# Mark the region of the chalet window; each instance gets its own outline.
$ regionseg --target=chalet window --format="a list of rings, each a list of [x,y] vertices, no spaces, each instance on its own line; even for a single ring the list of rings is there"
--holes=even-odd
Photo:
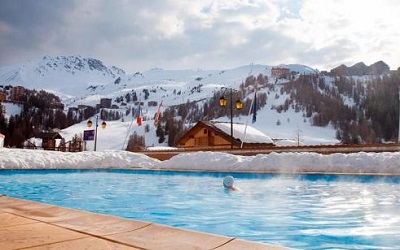
[[[204,129],[203,132],[203,134],[207,134],[208,133],[207,129]]]

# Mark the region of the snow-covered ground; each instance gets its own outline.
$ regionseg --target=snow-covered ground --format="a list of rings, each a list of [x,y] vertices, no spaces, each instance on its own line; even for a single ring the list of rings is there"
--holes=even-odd
[[[149,169],[190,170],[195,170],[229,172],[270,172],[285,173],[308,172],[346,173],[361,174],[393,174],[400,175],[400,152],[369,153],[337,154],[325,155],[314,153],[279,153],[261,154],[254,156],[239,156],[226,153],[216,152],[205,152],[183,153],[173,157],[169,160],[161,161],[148,157],[143,154],[124,151],[102,151],[98,152],[88,151],[76,153],[68,153],[38,150],[14,149],[2,148],[0,151],[0,169],[78,169],[119,168],[128,169],[132,168]]]
[[[11,117],[9,116],[13,116],[21,114],[22,108],[20,105],[12,103],[5,102],[0,105],[4,106],[5,116],[5,117],[7,120]]]

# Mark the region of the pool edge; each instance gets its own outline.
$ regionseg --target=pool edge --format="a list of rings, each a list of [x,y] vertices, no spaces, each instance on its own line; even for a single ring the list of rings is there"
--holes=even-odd
[[[45,247],[49,249],[56,249],[61,246],[70,249],[77,249],[87,247],[111,247],[115,249],[214,249],[219,250],[242,249],[266,249],[279,250],[288,248],[250,241],[219,235],[176,228],[159,224],[90,212],[16,198],[0,194],[0,217],[2,222],[0,226],[0,249],[7,249],[15,248],[38,249]]]

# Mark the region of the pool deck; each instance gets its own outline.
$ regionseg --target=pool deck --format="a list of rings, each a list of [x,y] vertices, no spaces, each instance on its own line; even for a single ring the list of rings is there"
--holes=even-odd
[[[288,249],[288,248],[242,240],[229,237],[181,229],[148,222],[126,219],[118,217],[88,212],[14,198],[0,195],[0,249],[4,250],[11,249],[85,249],[92,250],[107,249],[158,249],[162,250],[169,249],[196,249],[239,250],[243,249],[264,250],[268,249],[273,250]]]

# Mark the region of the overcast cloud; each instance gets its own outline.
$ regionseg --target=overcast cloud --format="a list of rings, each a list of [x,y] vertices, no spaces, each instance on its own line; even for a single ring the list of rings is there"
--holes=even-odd
[[[0,0],[0,66],[10,65],[49,55],[79,55],[101,59],[105,64],[118,66],[130,73],[157,67],[168,69],[228,69],[252,63],[270,65],[277,65],[283,63],[299,63],[323,70],[331,69],[343,63],[349,65],[362,61],[368,65],[382,59],[394,70],[400,66],[400,15],[400,6],[397,0],[368,1],[360,0],[179,0]]]

